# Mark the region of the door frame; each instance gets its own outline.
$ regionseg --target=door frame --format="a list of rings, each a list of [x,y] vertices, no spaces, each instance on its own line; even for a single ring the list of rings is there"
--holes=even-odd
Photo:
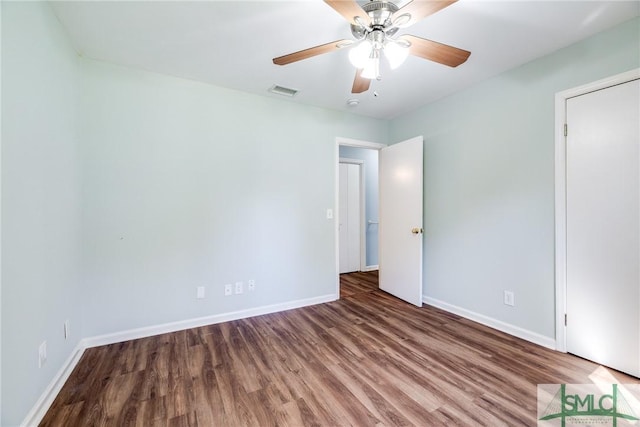
[[[334,235],[335,269],[336,273],[335,286],[335,298],[340,299],[340,285],[339,262],[339,189],[339,165],[340,161],[339,150],[339,146],[348,146],[352,147],[379,150],[388,146],[384,144],[341,137],[336,137],[335,141],[334,164],[334,204],[336,213],[334,216]],[[366,251],[361,250],[361,257],[366,255]],[[361,216],[365,213],[361,206]],[[361,175],[361,186],[364,181]],[[361,166],[361,174],[364,172]]]
[[[358,166],[359,186],[359,197],[358,204],[360,225],[359,230],[359,268],[362,272],[366,265],[366,255],[365,220],[366,216],[365,207],[365,167],[364,160],[339,157],[339,164],[350,164]],[[338,229],[339,230],[340,211],[337,209]],[[339,207],[339,202],[337,206]]]
[[[556,93],[555,98],[555,290],[556,304],[555,308],[556,342],[556,350],[567,353],[566,340],[566,330],[565,321],[567,297],[566,292],[567,280],[566,282],[567,265],[566,252],[567,248],[566,235],[567,228],[566,217],[566,144],[565,130],[566,118],[566,101],[571,98],[631,81],[640,79],[640,68],[625,72],[574,88]]]

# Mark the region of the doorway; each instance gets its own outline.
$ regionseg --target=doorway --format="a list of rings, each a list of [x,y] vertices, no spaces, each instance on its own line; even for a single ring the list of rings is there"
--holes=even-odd
[[[359,239],[360,258],[356,261],[358,265],[347,270],[340,266],[339,272],[354,271],[372,271],[378,269],[378,235],[379,187],[378,164],[378,150],[373,148],[348,146],[340,145],[338,149],[339,153],[339,172],[345,173],[347,167],[350,172],[346,175],[338,175],[339,190],[338,209],[340,237],[340,264],[344,264],[345,254],[343,245],[345,237],[345,232],[353,233],[352,239]],[[360,209],[359,224],[356,224],[356,218],[347,218],[346,214],[350,215]],[[361,184],[356,189],[355,182],[358,177]],[[350,196],[348,200],[344,195],[347,190]],[[354,241],[349,250],[358,243]],[[346,183],[348,178],[352,184]],[[355,195],[359,193],[359,200]],[[359,170],[359,175],[355,172]]]
[[[342,154],[341,149],[354,147],[372,150],[379,156],[378,174],[379,188],[377,192],[380,206],[374,211],[385,218],[368,217],[364,220],[360,228],[364,231],[374,229],[380,240],[374,252],[369,250],[367,256],[380,256],[377,265],[365,263],[365,269],[379,269],[379,289],[417,306],[422,306],[422,258],[423,236],[422,222],[423,218],[423,137],[419,136],[390,146],[341,138],[336,138],[336,207],[340,218],[339,177],[339,158]],[[340,261],[339,224],[336,220],[335,226],[336,246],[336,297],[340,297]]]
[[[341,178],[341,170],[344,178],[344,164],[356,165],[360,173],[360,211],[357,237],[359,241],[359,264],[357,269],[349,268],[349,270],[359,272],[378,271],[378,151],[387,145],[364,141],[337,137],[336,142],[336,214],[336,263],[337,267],[336,288],[336,295],[340,297],[340,274],[346,272],[344,266],[346,258],[345,249],[346,230],[344,225],[348,214],[345,210],[345,204],[354,205],[353,199],[350,203],[344,197],[345,180]],[[351,239],[356,239],[352,235]]]
[[[640,69],[559,94],[556,100],[556,107],[562,129],[561,137],[556,139],[556,244],[557,338],[559,350],[566,351],[635,376],[640,376],[640,121]]]

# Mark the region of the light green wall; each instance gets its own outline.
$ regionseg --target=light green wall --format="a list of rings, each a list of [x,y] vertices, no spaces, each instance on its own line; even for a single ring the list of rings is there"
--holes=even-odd
[[[397,142],[416,135],[424,135],[425,147],[424,157],[425,167],[424,183],[425,201],[424,294],[429,297],[552,338],[554,334],[554,97],[557,92],[623,72],[640,66],[640,21],[636,19],[493,78],[392,121],[390,126],[391,140]],[[503,305],[503,290],[515,291],[515,308]]]
[[[2,2],[2,426],[20,423],[82,337],[330,294],[335,291],[334,225],[325,218],[325,209],[334,206],[335,136],[380,142],[397,141],[421,134],[425,136],[426,249],[425,292],[430,296],[552,337],[553,333],[553,94],[558,91],[638,66],[638,19],[388,123],[77,58],[47,4]],[[227,298],[220,295],[223,283],[256,279],[258,288],[252,294]],[[37,369],[37,346],[45,338],[49,345],[49,359],[43,369]],[[503,287],[515,290],[517,307],[508,311],[500,304]],[[62,339],[62,322],[68,318],[72,324],[72,340]],[[207,299],[195,300],[195,286],[206,286]]]
[[[69,45],[59,24],[46,4],[29,2],[17,3],[2,1],[2,10],[2,303],[2,426],[12,426],[21,422],[75,347],[81,335],[81,211],[80,188],[82,180],[79,167],[77,126],[78,110],[78,58]],[[38,368],[37,347],[45,339],[48,347],[48,359],[42,368]],[[63,326],[65,319],[70,319],[72,336],[64,341]]]
[[[79,338],[334,294],[336,277],[333,221],[326,220],[326,209],[334,206],[336,136],[382,142],[388,139],[386,122],[233,91],[194,82],[77,58],[48,4],[37,2],[2,2],[2,267],[2,426],[20,424],[70,355]],[[256,279],[256,291],[240,296],[222,297],[223,284]],[[42,340],[48,341],[49,359],[42,369],[37,368],[37,347]],[[71,320],[73,339],[63,341],[62,325],[66,318]],[[196,300],[196,286],[206,287],[206,299]]]
[[[199,83],[85,60],[83,64],[83,157],[85,162],[84,197],[85,333],[90,336],[187,319],[334,294],[336,277],[333,220],[326,220],[326,209],[334,206],[335,136],[378,141],[388,138],[385,122],[243,93]],[[224,284],[255,279],[256,292],[230,297],[223,296]],[[196,286],[205,286],[207,298],[196,301]]]

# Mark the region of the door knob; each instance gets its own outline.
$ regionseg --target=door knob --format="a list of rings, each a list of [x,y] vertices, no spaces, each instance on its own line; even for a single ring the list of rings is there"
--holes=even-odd
[[[423,232],[423,229],[419,227],[416,227],[411,230],[411,232],[414,234],[419,234]]]

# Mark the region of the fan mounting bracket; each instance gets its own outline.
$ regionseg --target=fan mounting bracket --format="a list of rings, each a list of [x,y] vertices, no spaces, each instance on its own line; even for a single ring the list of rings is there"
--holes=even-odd
[[[362,9],[366,12],[370,19],[371,24],[367,26],[363,25],[362,20],[358,20],[350,25],[353,37],[357,40],[361,40],[367,37],[369,33],[378,30],[382,30],[389,36],[394,35],[398,30],[398,28],[393,26],[392,18],[393,14],[399,10],[398,6],[391,2],[387,1],[372,1],[362,6]]]

